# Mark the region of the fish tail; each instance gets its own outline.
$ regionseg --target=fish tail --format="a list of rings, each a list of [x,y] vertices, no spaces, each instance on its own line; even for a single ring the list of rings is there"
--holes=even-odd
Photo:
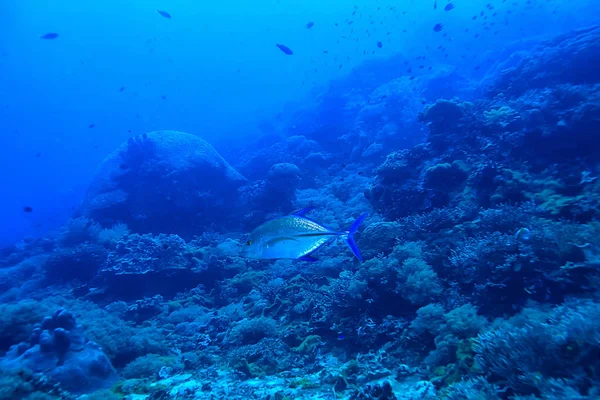
[[[354,239],[354,234],[358,229],[361,224],[368,215],[368,213],[363,213],[355,220],[349,229],[346,235],[346,242],[348,246],[356,257],[363,263],[363,259],[361,255],[357,245]]]

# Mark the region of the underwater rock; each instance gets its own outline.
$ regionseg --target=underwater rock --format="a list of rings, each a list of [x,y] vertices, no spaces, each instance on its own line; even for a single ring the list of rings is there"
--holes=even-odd
[[[85,338],[82,327],[77,324],[72,314],[62,309],[58,309],[53,316],[44,318],[42,322],[35,325],[28,341],[14,345],[0,361],[0,367],[9,368],[26,368],[34,372],[43,373],[49,378],[61,384],[61,387],[77,394],[91,392],[112,386],[117,380],[116,372],[99,345]]]
[[[176,131],[157,131],[131,138],[112,153],[103,161],[91,183],[80,211],[82,215],[92,218],[106,227],[118,222],[125,222],[133,232],[143,233],[152,232],[177,232],[183,235],[197,234],[202,228],[214,223],[221,228],[226,221],[236,221],[230,214],[237,199],[237,189],[245,183],[246,179],[226,162],[209,143],[194,135]]]

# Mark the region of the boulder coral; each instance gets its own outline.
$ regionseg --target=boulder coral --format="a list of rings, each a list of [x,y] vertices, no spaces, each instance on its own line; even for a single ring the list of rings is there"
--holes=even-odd
[[[176,131],[157,131],[131,138],[112,153],[101,163],[86,194],[80,213],[97,221],[104,226],[110,226],[118,222],[126,223],[133,232],[143,233],[152,232],[177,232],[184,235],[190,235],[216,221],[223,225],[226,215],[230,215],[231,207],[236,198],[236,190],[246,182],[245,178],[230,165],[209,143],[194,135]]]

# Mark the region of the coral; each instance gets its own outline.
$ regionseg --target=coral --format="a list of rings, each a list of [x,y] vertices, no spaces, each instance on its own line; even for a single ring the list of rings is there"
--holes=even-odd
[[[92,218],[107,227],[119,222],[126,223],[132,231],[140,233],[168,231],[178,231],[182,234],[191,232],[219,220],[219,216],[231,212],[236,196],[236,191],[247,180],[227,163],[211,145],[197,136],[177,131],[158,131],[138,136],[121,145],[102,162],[90,186],[80,211],[85,216]]]
[[[501,107],[489,110],[484,111],[483,115],[485,123],[491,127],[502,129],[507,129],[516,130],[515,122],[520,119],[519,114],[512,108],[508,106],[501,106]]]
[[[174,357],[162,356],[155,354],[148,354],[137,358],[128,364],[123,368],[122,375],[127,379],[150,378],[158,376],[162,368],[167,368],[172,372],[177,372],[183,369],[183,365],[178,362]]]
[[[27,340],[35,323],[36,323],[44,317],[45,313],[49,311],[45,305],[33,300],[23,300],[14,304],[0,304],[0,352],[3,353],[13,345]]]
[[[401,225],[396,222],[389,222],[377,222],[367,225],[361,235],[359,241],[359,248],[364,249],[362,252],[364,258],[368,259],[380,254],[388,255],[385,252],[389,252],[397,242]]]
[[[368,385],[364,388],[353,392],[352,397],[353,399],[362,400],[396,400],[397,398],[394,393],[392,387],[389,382],[385,382],[382,384]]]
[[[230,331],[228,335],[228,342],[236,344],[253,344],[265,337],[272,337],[277,335],[277,322],[271,318],[265,317],[259,317],[261,318],[248,319],[244,319],[238,322]]]
[[[81,326],[77,325],[73,316],[60,308],[53,316],[44,318],[41,324],[35,324],[28,342],[22,342],[12,347],[0,363],[8,368],[26,368],[36,372],[40,372],[60,383],[63,388],[75,393],[84,393],[112,386],[116,380],[116,373],[110,362],[102,350],[96,343],[89,341],[84,337]]]
[[[446,326],[449,332],[460,338],[467,338],[475,336],[487,324],[487,320],[484,317],[477,315],[477,309],[469,303],[454,309],[444,315]]]
[[[157,273],[166,270],[187,268],[190,261],[185,255],[186,245],[185,241],[176,235],[170,235],[160,234],[156,236],[148,234],[143,235],[133,234],[117,242],[114,250],[110,252],[102,271],[104,274],[125,275],[142,275],[150,272]]]
[[[43,267],[46,280],[52,283],[61,282],[68,282],[74,280],[78,280],[81,282],[88,282],[95,278],[99,270],[105,263],[109,252],[102,246],[98,244],[88,243],[85,243],[74,246],[65,248],[58,248],[48,257]]]
[[[419,120],[428,125],[430,132],[429,142],[433,148],[439,151],[447,148],[456,138],[456,134],[464,130],[467,125],[465,119],[473,107],[473,104],[466,102],[462,102],[457,99],[447,100],[443,99],[439,99],[434,103],[426,106],[419,115]]]
[[[164,303],[164,298],[160,295],[156,295],[151,298],[146,298],[142,300],[138,300],[133,304],[128,306],[121,312],[124,319],[135,322],[136,324],[140,324],[144,321],[149,319],[163,312],[165,308]]]
[[[458,161],[454,161],[451,163],[445,163],[437,164],[425,170],[424,185],[428,188],[445,192],[455,190],[464,182],[468,175],[464,162]]]
[[[398,269],[398,285],[396,290],[404,297],[411,301],[413,304],[418,305],[424,304],[434,299],[442,293],[442,287],[437,275],[431,267],[422,260],[415,258],[407,258]]]
[[[35,373],[28,369],[5,367],[0,366],[0,400],[13,400],[17,399],[30,400],[46,400],[69,399],[73,398],[73,396],[57,387],[54,383],[49,381],[43,374]]]
[[[441,332],[444,328],[444,316],[445,312],[443,307],[439,304],[433,303],[422,307],[417,310],[417,316],[411,321],[410,328],[414,330],[419,334],[427,332],[435,336]]]
[[[501,399],[498,393],[499,389],[482,378],[478,377],[472,379],[452,384],[445,390],[442,399],[447,400],[470,400],[474,399],[489,400],[499,400]]]
[[[600,63],[598,43],[600,35],[600,28],[594,27],[569,32],[542,43],[531,53],[522,59],[516,66],[506,69],[498,76],[489,89],[491,94],[503,93],[505,96],[516,97],[533,88],[542,88],[552,86],[561,83],[579,84],[600,81],[600,76],[597,70],[591,67],[592,63]]]
[[[69,308],[76,315],[83,328],[86,337],[100,346],[116,368],[120,368],[140,356],[151,353],[166,355],[168,350],[164,335],[162,331],[151,326],[135,327],[119,318],[117,314],[111,313],[90,302],[58,298],[48,298],[47,303]]]
[[[293,349],[293,351],[300,353],[311,353],[315,348],[321,344],[321,340],[320,336],[316,335],[308,335],[302,342],[299,346]]]
[[[98,235],[98,241],[101,243],[110,244],[117,241],[122,239],[130,234],[130,232],[126,224],[122,223],[117,223],[110,228],[106,228],[101,230]]]
[[[91,219],[83,217],[79,217],[71,220],[64,226],[62,228],[58,234],[57,240],[60,245],[65,247],[74,246],[85,243],[93,243],[98,240],[101,229],[100,225],[95,221]]]
[[[114,243],[114,247],[109,253],[98,274],[98,279],[106,289],[103,294],[106,298],[117,297],[128,300],[133,300],[156,294],[171,296],[187,288],[192,288],[201,283],[202,279],[201,274],[210,262],[194,259],[185,241],[176,235],[159,234],[155,236],[148,234],[141,235],[132,234]]]
[[[483,370],[491,372],[497,381],[505,380],[507,385],[519,394],[539,394],[543,386],[551,378],[567,378],[580,375],[593,379],[599,379],[596,372],[599,366],[596,355],[600,349],[599,323],[600,313],[600,305],[592,302],[577,302],[558,307],[546,315],[546,320],[539,318],[527,321],[522,327],[504,326],[479,335],[474,346],[477,362]]]

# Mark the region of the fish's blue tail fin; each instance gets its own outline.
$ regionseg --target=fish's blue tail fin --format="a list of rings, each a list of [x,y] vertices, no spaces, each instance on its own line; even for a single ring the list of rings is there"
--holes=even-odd
[[[361,224],[368,215],[368,213],[363,213],[356,219],[349,229],[347,233],[346,240],[348,246],[356,257],[363,263],[363,259],[361,255],[357,245],[354,239],[354,234],[358,229]]]

